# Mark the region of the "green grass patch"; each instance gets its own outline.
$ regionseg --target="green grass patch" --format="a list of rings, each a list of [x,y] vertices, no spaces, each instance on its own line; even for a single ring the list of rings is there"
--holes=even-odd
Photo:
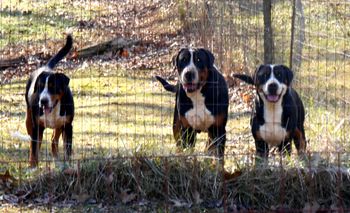
[[[46,2],[18,1],[4,1],[1,3],[0,14],[0,22],[1,28],[0,47],[2,48],[8,45],[12,45],[25,44],[34,41],[52,39],[61,39],[63,33],[70,27],[74,26],[76,22],[67,14],[68,9],[65,4],[54,1]],[[58,6],[62,9],[65,8],[65,11],[59,11]]]

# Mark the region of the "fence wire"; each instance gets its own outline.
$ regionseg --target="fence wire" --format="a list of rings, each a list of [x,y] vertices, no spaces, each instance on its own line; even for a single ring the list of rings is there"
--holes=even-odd
[[[264,11],[263,0],[210,1],[200,0],[129,0],[125,1],[83,0],[79,1],[61,0],[57,1],[5,0],[0,3],[0,126],[0,172],[4,174],[1,178],[0,189],[3,193],[0,202],[24,206],[32,201],[52,206],[56,201],[99,202],[140,203],[142,199],[151,203],[146,205],[169,210],[173,207],[182,208],[222,208],[226,211],[242,211],[266,209],[292,211],[311,210],[347,211],[349,207],[349,121],[350,40],[350,2],[345,0],[324,1],[314,0],[272,1],[273,63],[289,65],[295,73],[293,87],[300,93],[306,109],[307,160],[300,162],[294,150],[291,158],[281,158],[276,150],[272,149],[268,167],[260,170],[254,167],[255,147],[250,131],[250,119],[255,89],[232,78],[235,73],[253,74],[256,68],[264,62]],[[229,87],[230,99],[225,161],[214,161],[204,153],[207,134],[199,133],[194,149],[178,150],[172,135],[172,127],[175,99],[175,95],[165,91],[153,76],[160,75],[175,84],[178,77],[171,61],[181,47],[194,46],[205,47],[214,53],[216,65],[225,76]],[[75,115],[73,123],[73,153],[71,167],[53,160],[51,153],[51,140],[52,130],[46,129],[39,157],[39,174],[28,170],[29,143],[25,125],[26,107],[24,97],[25,85],[30,73],[42,66],[63,45],[66,31],[73,32],[74,50],[55,69],[69,76],[75,104]],[[60,160],[63,159],[62,139],[59,145]],[[152,199],[160,200],[162,204],[152,204]],[[50,173],[60,167],[63,172]]]

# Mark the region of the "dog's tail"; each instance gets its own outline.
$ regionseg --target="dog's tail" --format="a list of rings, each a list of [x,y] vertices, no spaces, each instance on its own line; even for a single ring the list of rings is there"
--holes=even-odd
[[[237,78],[249,84],[254,85],[254,81],[252,77],[244,74],[234,74],[233,77]]]
[[[155,76],[156,79],[163,85],[164,89],[170,92],[175,93],[177,92],[177,88],[179,88],[175,85],[173,85],[169,84],[166,80],[159,76]]]
[[[72,35],[70,34],[68,34],[66,39],[66,43],[64,47],[62,47],[56,55],[51,58],[47,64],[47,66],[51,69],[53,69],[57,63],[61,60],[68,54],[72,47],[73,41]]]

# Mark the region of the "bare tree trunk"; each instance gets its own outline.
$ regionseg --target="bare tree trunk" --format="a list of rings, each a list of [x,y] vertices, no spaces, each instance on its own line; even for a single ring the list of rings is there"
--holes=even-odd
[[[296,0],[295,9],[296,13],[295,20],[295,33],[294,38],[297,42],[293,45],[293,53],[292,58],[293,70],[297,72],[300,68],[302,60],[302,55],[303,45],[305,41],[305,18],[303,6],[301,0]]]
[[[265,64],[269,64],[274,62],[274,49],[273,36],[271,20],[271,13],[272,5],[271,0],[264,0],[263,3],[264,26],[264,62]]]
[[[290,69],[292,69],[293,63],[293,54],[294,44],[295,28],[296,11],[296,0],[293,0],[292,7],[292,15],[291,28],[291,32],[290,49],[289,66]]]

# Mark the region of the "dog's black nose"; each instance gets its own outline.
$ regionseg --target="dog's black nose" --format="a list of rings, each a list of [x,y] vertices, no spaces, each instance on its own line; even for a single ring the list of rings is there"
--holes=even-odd
[[[184,78],[185,76],[185,80],[188,82],[192,82],[193,81],[195,77],[195,73],[191,71],[190,72],[186,72]]]
[[[42,99],[40,101],[41,106],[47,106],[49,102],[50,101],[46,98]]]
[[[276,95],[278,89],[278,85],[275,83],[271,83],[270,85],[269,83],[268,90],[268,91],[270,95]]]

